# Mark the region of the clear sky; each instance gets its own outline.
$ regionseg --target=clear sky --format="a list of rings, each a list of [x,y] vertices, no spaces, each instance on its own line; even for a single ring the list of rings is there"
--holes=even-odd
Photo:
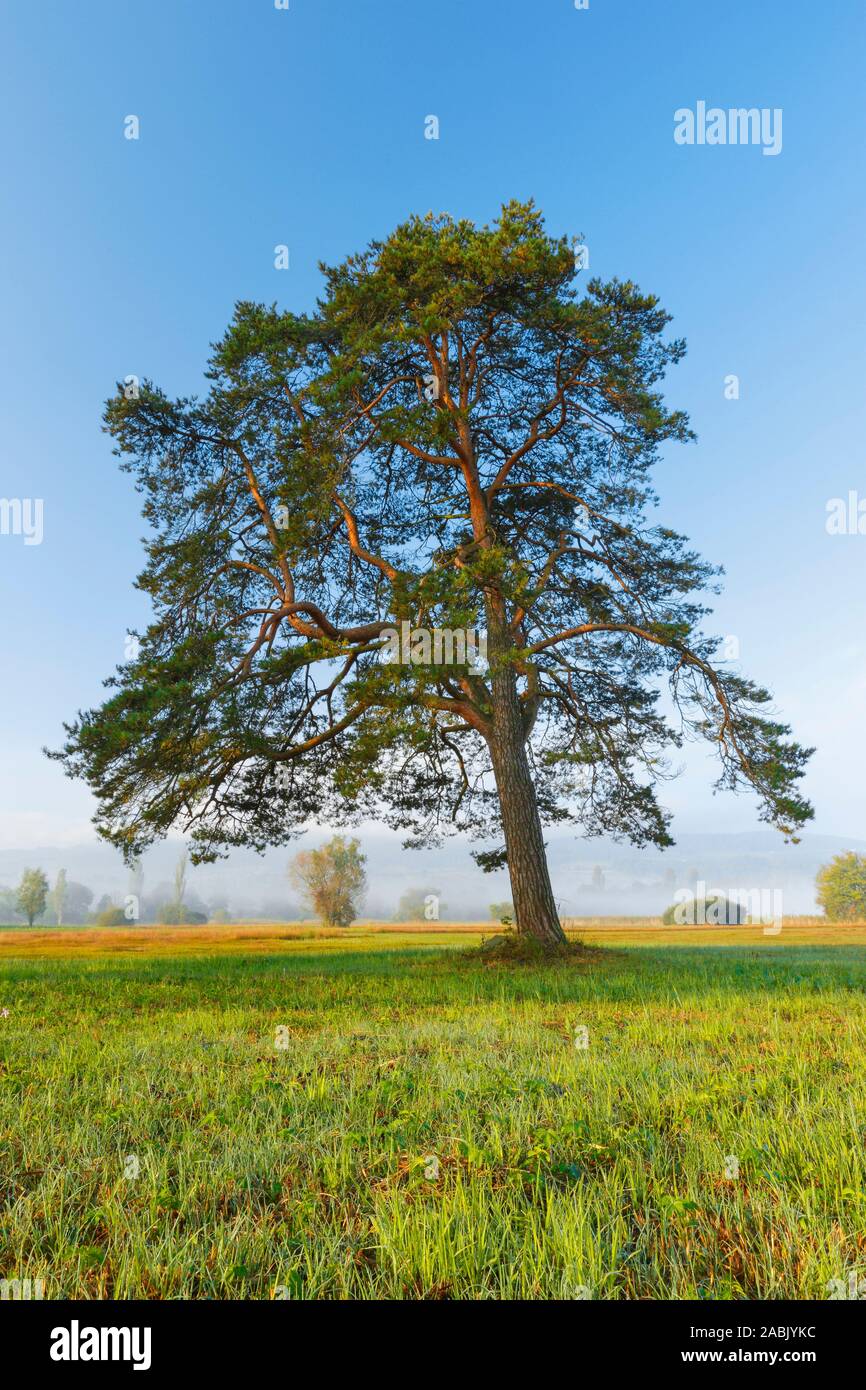
[[[132,587],[141,562],[139,500],[100,429],[102,402],[122,376],[150,376],[172,395],[201,390],[204,360],[240,297],[308,308],[319,290],[318,260],[337,261],[413,213],[433,209],[488,222],[505,199],[535,197],[553,232],[583,235],[593,274],[631,278],[660,295],[690,353],[668,382],[668,399],[690,411],[699,443],[672,447],[658,476],[662,520],[681,529],[728,572],[714,630],[738,638],[744,671],[769,685],[801,741],[819,745],[808,780],[820,832],[864,836],[866,657],[866,536],[826,533],[827,500],[866,492],[863,230],[866,205],[866,8],[861,0],[733,0],[714,4],[680,0],[530,0],[293,0],[286,11],[267,0],[0,0],[0,132],[4,194],[0,244],[0,498],[43,499],[42,544],[0,533],[3,675],[0,691],[0,845],[66,843],[89,837],[90,795],[39,752],[61,741],[61,721],[100,699],[101,681],[123,657],[126,630],[147,622],[145,600]],[[705,105],[782,110],[782,151],[767,156],[759,145],[677,145],[674,112]],[[667,796],[678,830],[746,830],[757,824],[753,802],[711,797],[710,767],[700,753]],[[274,269],[275,245],[289,246],[290,269]],[[140,118],[140,139],[124,138],[127,116]],[[725,399],[728,375],[739,376],[740,399]],[[427,116],[439,117],[439,140],[425,139]]]

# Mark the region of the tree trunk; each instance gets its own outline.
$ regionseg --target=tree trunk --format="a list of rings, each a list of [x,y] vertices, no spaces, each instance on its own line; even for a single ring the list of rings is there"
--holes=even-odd
[[[550,880],[535,789],[527,754],[523,720],[514,667],[510,662],[498,662],[494,651],[491,672],[493,703],[493,727],[489,742],[500,807],[517,927],[519,933],[533,936],[548,947],[564,943],[566,938],[559,921]]]

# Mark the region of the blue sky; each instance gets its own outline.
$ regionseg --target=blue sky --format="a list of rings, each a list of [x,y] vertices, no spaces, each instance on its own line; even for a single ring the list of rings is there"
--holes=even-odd
[[[413,213],[433,209],[488,222],[507,198],[534,196],[554,232],[584,236],[593,274],[630,278],[661,296],[690,352],[668,383],[669,400],[690,410],[699,443],[670,449],[658,477],[662,518],[728,570],[714,629],[738,637],[744,670],[769,685],[801,741],[819,745],[807,786],[817,805],[816,831],[863,836],[866,536],[826,534],[826,501],[855,489],[866,499],[862,247],[866,9],[860,0],[745,0],[699,5],[692,0],[594,0],[580,12],[570,0],[293,0],[283,12],[271,0],[5,1],[0,10],[0,48],[6,60],[0,103],[5,201],[0,235],[0,497],[44,499],[43,543],[0,534],[4,675],[0,692],[0,843],[10,847],[87,838],[91,798],[39,752],[60,741],[62,720],[99,700],[102,680],[123,657],[126,629],[146,623],[145,600],[131,587],[141,561],[139,500],[100,429],[101,404],[121,376],[151,376],[171,394],[200,390],[205,359],[240,297],[308,308],[319,289],[318,259],[335,262]],[[677,146],[673,112],[703,100],[708,106],[782,109],[784,146],[775,158],[755,146]],[[710,796],[710,766],[699,752],[667,795],[678,830],[746,830],[757,824],[752,802]],[[274,246],[290,247],[290,270],[274,270]],[[140,117],[140,140],[124,139],[124,117]],[[740,399],[725,399],[726,375],[740,377]],[[439,118],[440,139],[424,139],[425,116]]]

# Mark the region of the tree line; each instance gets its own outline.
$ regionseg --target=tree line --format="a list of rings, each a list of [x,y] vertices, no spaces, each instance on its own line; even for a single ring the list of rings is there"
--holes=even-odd
[[[190,901],[199,902],[186,885],[186,854],[182,855],[176,866],[173,896],[154,908],[155,898],[133,915],[105,894],[92,909],[93,890],[69,879],[64,869],[59,870],[53,889],[42,869],[25,868],[17,889],[0,887],[0,923],[23,919],[31,927],[49,913],[56,926],[83,924],[106,926],[131,925],[140,920],[172,925],[230,921],[227,909],[221,904],[193,906]],[[316,848],[299,852],[289,865],[288,877],[311,913],[325,925],[346,927],[358,918],[367,893],[366,858],[357,839],[338,835]],[[866,921],[866,856],[851,851],[840,854],[818,871],[815,896],[828,921]],[[440,920],[446,906],[438,888],[409,888],[399,898],[394,921],[434,923]],[[514,924],[514,904],[509,900],[490,904],[490,918],[508,927]],[[672,907],[663,920],[674,920]]]

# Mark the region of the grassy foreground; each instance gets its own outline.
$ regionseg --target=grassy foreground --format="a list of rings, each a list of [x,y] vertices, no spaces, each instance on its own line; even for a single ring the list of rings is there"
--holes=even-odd
[[[0,935],[0,1099],[0,1277],[45,1280],[45,1297],[322,1298],[826,1298],[828,1280],[866,1274],[866,994],[866,930],[793,929],[774,939],[748,928],[678,935],[630,928],[585,932],[585,940],[615,942],[568,964],[519,966],[486,962],[469,931],[316,933],[278,929],[186,930],[148,928],[144,945],[106,931],[96,944],[37,930]]]

